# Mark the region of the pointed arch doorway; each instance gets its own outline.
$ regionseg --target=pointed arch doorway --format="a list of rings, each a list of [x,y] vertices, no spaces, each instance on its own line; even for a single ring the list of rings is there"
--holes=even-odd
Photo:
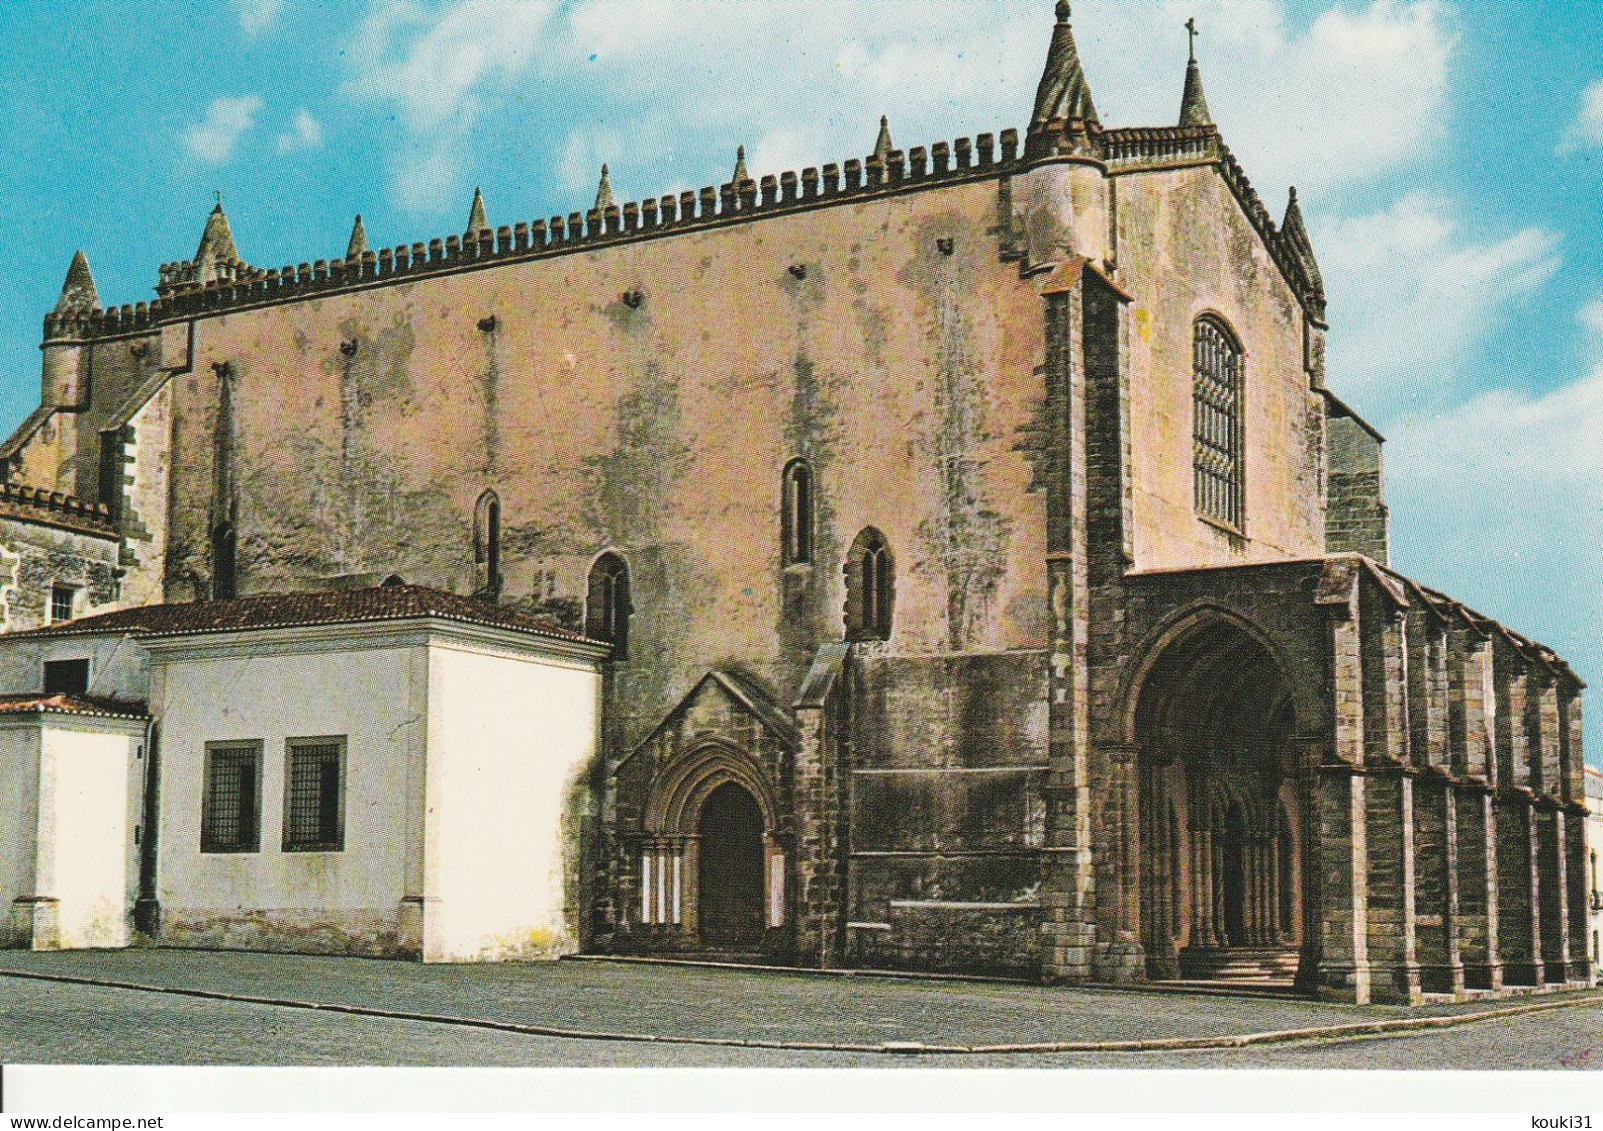
[[[751,951],[762,946],[764,928],[764,821],[760,805],[744,787],[729,781],[713,791],[703,804],[698,822],[698,862],[699,922],[701,943],[710,949]]]
[[[1139,686],[1135,707],[1135,736],[1141,755],[1142,938],[1150,977],[1290,984],[1298,973],[1302,938],[1301,780],[1293,740],[1295,710],[1292,689],[1273,653],[1252,631],[1229,616],[1212,613],[1198,617],[1160,645]]]

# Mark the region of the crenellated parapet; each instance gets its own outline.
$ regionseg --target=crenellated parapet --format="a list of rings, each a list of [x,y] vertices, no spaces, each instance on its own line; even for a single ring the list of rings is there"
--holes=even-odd
[[[103,535],[115,538],[117,534],[116,523],[108,507],[102,503],[92,502],[59,492],[24,486],[9,482],[0,482],[0,516],[31,522],[38,522],[76,531]]]
[[[1237,159],[1221,141],[1219,169],[1226,182],[1231,188],[1247,217],[1259,234],[1275,263],[1301,302],[1316,322],[1323,325],[1326,313],[1326,301],[1322,284],[1310,269],[1299,246],[1282,231],[1264,204]]]
[[[591,250],[967,182],[1006,179],[1030,166],[1021,156],[1019,131],[1010,129],[868,156],[641,200],[493,227],[486,223],[465,233],[374,250],[348,248],[347,255],[263,269],[235,260],[210,264],[204,274],[194,261],[162,265],[156,301],[88,310],[53,311],[45,320],[45,341],[76,341],[146,332],[170,320],[298,300],[307,297]],[[1191,164],[1216,164],[1295,292],[1321,318],[1325,301],[1213,126],[1105,129],[1089,125],[1090,156],[1113,174]]]
[[[236,260],[213,264],[205,281],[194,262],[164,264],[155,302],[48,316],[46,339],[82,339],[146,331],[165,321],[299,299],[303,297],[477,269],[493,265],[562,255],[948,185],[1002,178],[1020,169],[1018,131],[1013,129],[877,155],[688,191],[492,228],[487,223],[460,234],[269,269],[254,268]]]

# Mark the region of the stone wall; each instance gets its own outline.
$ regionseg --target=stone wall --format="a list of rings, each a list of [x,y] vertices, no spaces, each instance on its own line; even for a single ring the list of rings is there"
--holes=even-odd
[[[867,653],[858,656],[851,705],[847,959],[857,964],[951,970],[1036,971],[1039,963],[1040,854],[1044,843],[1047,758],[1046,663],[1040,652],[920,658]]]
[[[1338,411],[1330,415],[1328,425],[1328,495],[1325,538],[1330,553],[1361,553],[1383,564],[1389,561],[1389,512],[1385,503],[1382,443],[1372,430],[1349,413]]]

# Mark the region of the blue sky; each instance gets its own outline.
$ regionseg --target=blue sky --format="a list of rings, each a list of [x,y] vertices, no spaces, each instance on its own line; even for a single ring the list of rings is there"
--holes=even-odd
[[[492,224],[564,213],[588,203],[603,159],[622,198],[725,181],[738,143],[756,175],[866,153],[883,112],[903,147],[1025,123],[1052,24],[1051,0],[351,0],[124,0],[81,3],[12,0],[0,6],[1,216],[8,233],[0,279],[0,420],[8,429],[37,402],[39,329],[76,247],[86,251],[106,303],[148,300],[159,263],[192,255],[214,190],[221,189],[242,254],[261,267],[341,254],[356,211],[377,246],[460,231],[475,184],[483,185]],[[1074,27],[1105,124],[1169,124],[1177,112],[1189,15],[1202,25],[1199,53],[1213,115],[1274,213],[1297,183],[1331,292],[1331,385],[1388,434],[1395,565],[1556,648],[1603,687],[1603,44],[1603,4],[1587,0],[1075,0]],[[1603,762],[1603,702],[1589,711],[1591,759]]]

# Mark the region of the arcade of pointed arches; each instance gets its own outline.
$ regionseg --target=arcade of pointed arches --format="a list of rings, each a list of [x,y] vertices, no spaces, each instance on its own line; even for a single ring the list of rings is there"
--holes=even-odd
[[[1282,972],[1295,970],[1304,936],[1303,803],[1306,791],[1300,771],[1295,687],[1272,646],[1251,625],[1223,609],[1193,609],[1176,618],[1147,653],[1150,658],[1133,680],[1128,735],[1140,753],[1141,931],[1149,978],[1209,977],[1231,962],[1250,958]]]

